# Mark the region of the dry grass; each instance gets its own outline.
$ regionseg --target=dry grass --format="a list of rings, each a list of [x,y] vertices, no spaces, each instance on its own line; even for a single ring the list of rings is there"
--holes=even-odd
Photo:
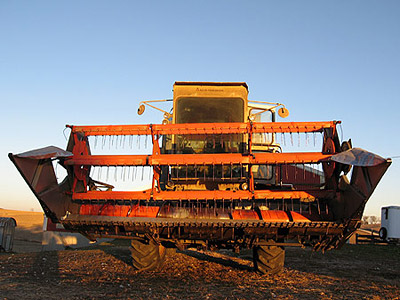
[[[0,217],[11,217],[15,219],[17,223],[17,227],[15,229],[14,242],[13,251],[18,253],[31,252],[41,251],[42,246],[41,245],[42,241],[43,229],[43,213],[35,212],[31,212],[12,210],[0,209]]]

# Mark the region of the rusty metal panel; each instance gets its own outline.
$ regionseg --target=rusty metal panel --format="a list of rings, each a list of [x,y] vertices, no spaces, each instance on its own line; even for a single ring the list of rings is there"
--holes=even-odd
[[[61,158],[70,157],[74,155],[70,152],[54,146],[49,146],[47,147],[46,147],[29,151],[23,153],[17,154],[14,156],[21,158],[39,159],[56,158]]]
[[[344,164],[356,166],[368,167],[369,166],[375,166],[386,162],[387,160],[383,158],[376,154],[367,151],[360,148],[353,148],[346,151],[336,154],[331,157],[331,160]]]
[[[54,222],[58,221],[57,215],[60,217],[65,215],[68,208],[68,202],[71,197],[64,193],[64,188],[63,183],[59,185],[56,177],[51,159],[55,153],[53,148],[46,152],[39,149],[39,151],[36,150],[27,152],[22,157],[21,154],[14,155],[10,152],[9,157],[16,167],[40,203],[45,213]],[[60,155],[65,155],[66,153],[59,152]],[[68,182],[65,182],[64,185],[68,186]],[[35,158],[33,157],[47,157],[45,158]]]

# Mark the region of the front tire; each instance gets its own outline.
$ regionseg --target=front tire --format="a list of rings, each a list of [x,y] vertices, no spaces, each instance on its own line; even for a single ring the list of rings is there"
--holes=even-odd
[[[254,267],[256,271],[262,274],[268,274],[272,275],[280,273],[283,271],[285,255],[285,251],[283,247],[275,246],[254,246],[253,249],[253,255]]]
[[[131,241],[131,246],[130,248],[132,260],[132,264],[135,269],[142,271],[152,271],[157,270],[161,267],[165,260],[165,247],[159,245],[152,241],[148,240],[135,240],[135,239]]]

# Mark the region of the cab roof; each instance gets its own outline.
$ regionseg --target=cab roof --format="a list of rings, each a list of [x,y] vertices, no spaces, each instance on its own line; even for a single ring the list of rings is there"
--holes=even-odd
[[[244,82],[194,82],[176,81],[174,85],[183,85],[188,86],[192,85],[197,86],[244,86],[248,91],[248,87],[246,83]]]

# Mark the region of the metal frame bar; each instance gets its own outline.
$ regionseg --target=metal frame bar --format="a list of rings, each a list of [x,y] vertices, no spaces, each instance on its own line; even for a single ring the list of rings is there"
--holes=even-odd
[[[299,163],[304,164],[325,162],[334,154],[325,154],[318,152],[299,152],[297,153],[255,153],[247,155],[236,153],[210,154],[171,154],[149,155],[76,155],[71,158],[66,159],[65,165],[103,166],[164,166],[195,165],[199,166],[206,165],[225,165],[268,164],[294,164]]]
[[[90,191],[83,193],[74,193],[72,197],[73,200],[149,200],[151,199],[156,201],[161,200],[232,200],[237,199],[241,200],[258,199],[262,200],[269,199],[304,199],[329,198],[334,196],[334,191],[328,190],[291,191],[268,190],[242,191],[225,191],[221,190],[209,191],[168,191],[152,192],[150,189],[145,191]]]
[[[249,123],[201,123],[179,124],[158,124],[136,125],[121,125],[81,126],[65,125],[75,133],[82,133],[88,136],[133,135],[151,135],[152,133],[157,135],[180,134],[190,135],[195,134],[216,134],[249,133],[285,133],[294,132],[298,133],[313,132],[323,132],[324,129],[329,128],[335,129],[337,124],[340,124],[340,121],[328,121],[326,122],[271,122]]]

